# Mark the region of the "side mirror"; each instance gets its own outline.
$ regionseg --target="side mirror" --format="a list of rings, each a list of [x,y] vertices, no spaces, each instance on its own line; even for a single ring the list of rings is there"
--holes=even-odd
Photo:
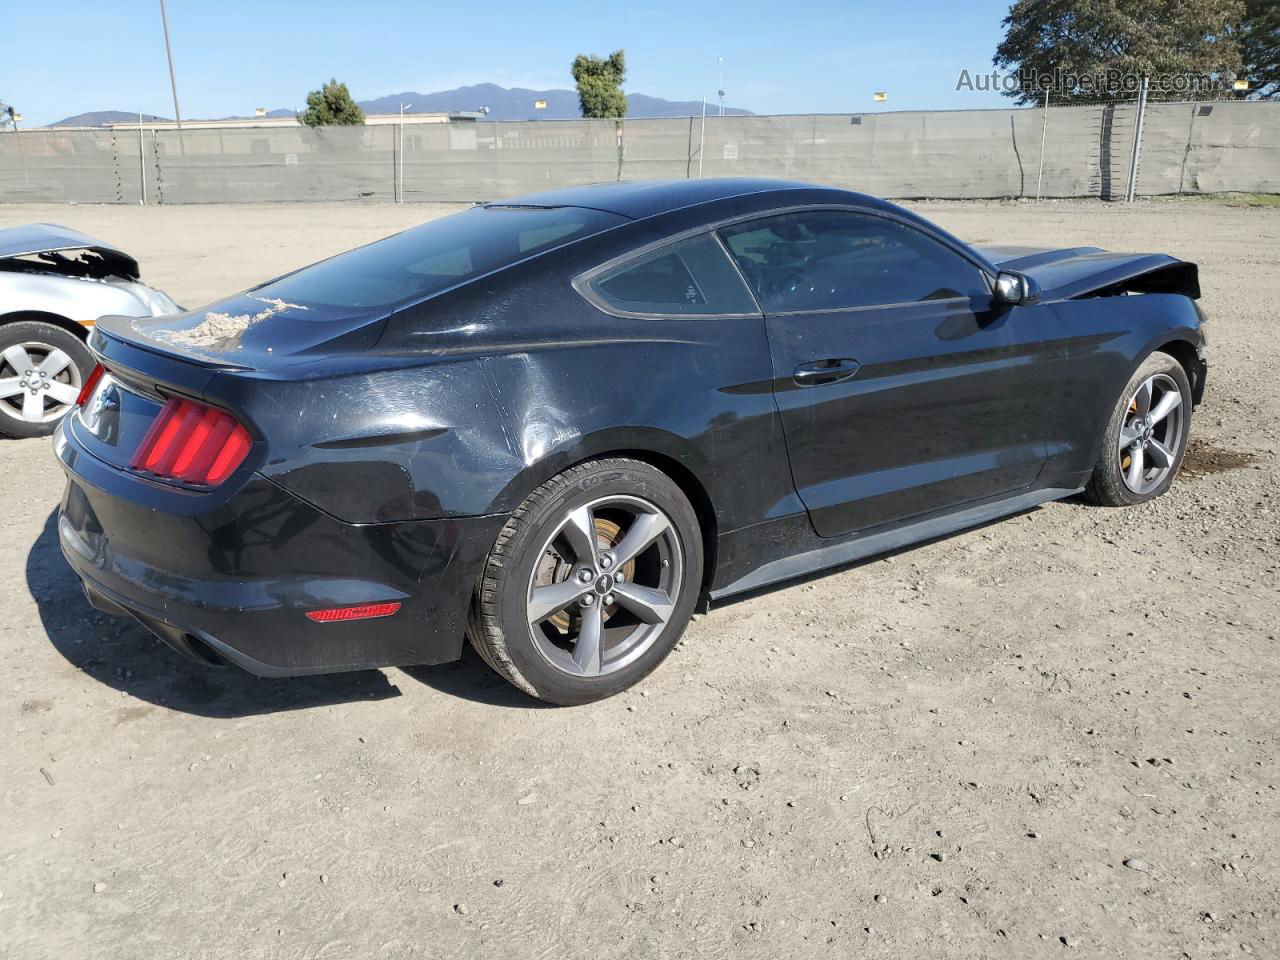
[[[995,304],[1005,306],[1015,306],[1024,303],[1032,299],[1030,285],[1026,278],[1019,274],[1001,271],[996,277],[993,299]]]

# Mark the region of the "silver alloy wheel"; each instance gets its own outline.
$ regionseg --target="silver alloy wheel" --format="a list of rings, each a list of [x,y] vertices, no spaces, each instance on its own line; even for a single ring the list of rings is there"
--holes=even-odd
[[[81,372],[68,353],[51,345],[33,341],[9,346],[0,355],[0,411],[18,420],[33,423],[56,422],[74,406],[82,386]]]
[[[660,636],[677,605],[682,577],[683,558],[675,525],[657,505],[636,496],[619,495],[600,498],[565,515],[542,546],[527,590],[527,618],[535,648],[554,667],[576,677],[597,677],[620,670],[640,657]]]
[[[1177,462],[1183,435],[1183,398],[1177,383],[1166,374],[1157,374],[1142,382],[1130,399],[1119,436],[1119,463],[1124,484],[1134,494],[1143,495],[1152,491],[1164,481]]]

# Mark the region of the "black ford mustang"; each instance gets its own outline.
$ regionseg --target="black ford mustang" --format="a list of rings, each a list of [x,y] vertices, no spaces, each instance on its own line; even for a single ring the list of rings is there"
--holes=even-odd
[[[450,661],[460,656],[464,634],[493,668],[528,693],[559,703],[583,703],[630,687],[666,657],[698,605],[991,520],[1084,489],[1099,504],[1136,504],[1164,493],[1178,471],[1206,375],[1196,266],[1166,256],[968,246],[907,210],[860,194],[789,182],[727,179],[613,184],[562,190],[475,208],[318,263],[201,310],[166,318],[103,318],[89,343],[100,364],[54,442],[69,479],[59,519],[60,544],[97,608],[134,617],[188,657],[274,676]]]

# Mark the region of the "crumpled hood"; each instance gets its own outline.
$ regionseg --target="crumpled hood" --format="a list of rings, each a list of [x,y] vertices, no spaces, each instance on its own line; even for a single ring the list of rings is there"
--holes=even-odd
[[[140,273],[137,261],[120,249],[69,228],[53,224],[37,223],[0,230],[0,259],[75,250],[87,250],[99,256],[112,275],[129,280],[139,280]]]
[[[1050,248],[993,245],[974,248],[999,269],[1014,271],[1032,277],[1040,286],[1045,297],[1055,299],[1069,299],[1147,275],[1158,276],[1194,299],[1199,297],[1198,272],[1196,265],[1165,254],[1114,253],[1096,247]]]

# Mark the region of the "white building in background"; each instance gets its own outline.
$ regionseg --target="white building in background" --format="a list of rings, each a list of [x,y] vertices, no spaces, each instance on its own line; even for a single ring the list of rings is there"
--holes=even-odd
[[[294,128],[301,125],[295,116],[262,116],[213,120],[186,120],[181,125],[181,130],[215,129],[219,130],[257,128]],[[483,114],[478,112],[460,111],[459,112],[415,113],[405,113],[402,120],[405,126],[424,124],[471,123],[483,119]],[[74,129],[109,129],[123,131],[136,130],[140,127],[147,130],[178,130],[178,125],[174,121],[144,120],[104,124],[100,127],[84,128],[58,128],[63,130]],[[399,113],[389,114],[366,114],[365,126],[394,125],[401,123],[402,119]]]

